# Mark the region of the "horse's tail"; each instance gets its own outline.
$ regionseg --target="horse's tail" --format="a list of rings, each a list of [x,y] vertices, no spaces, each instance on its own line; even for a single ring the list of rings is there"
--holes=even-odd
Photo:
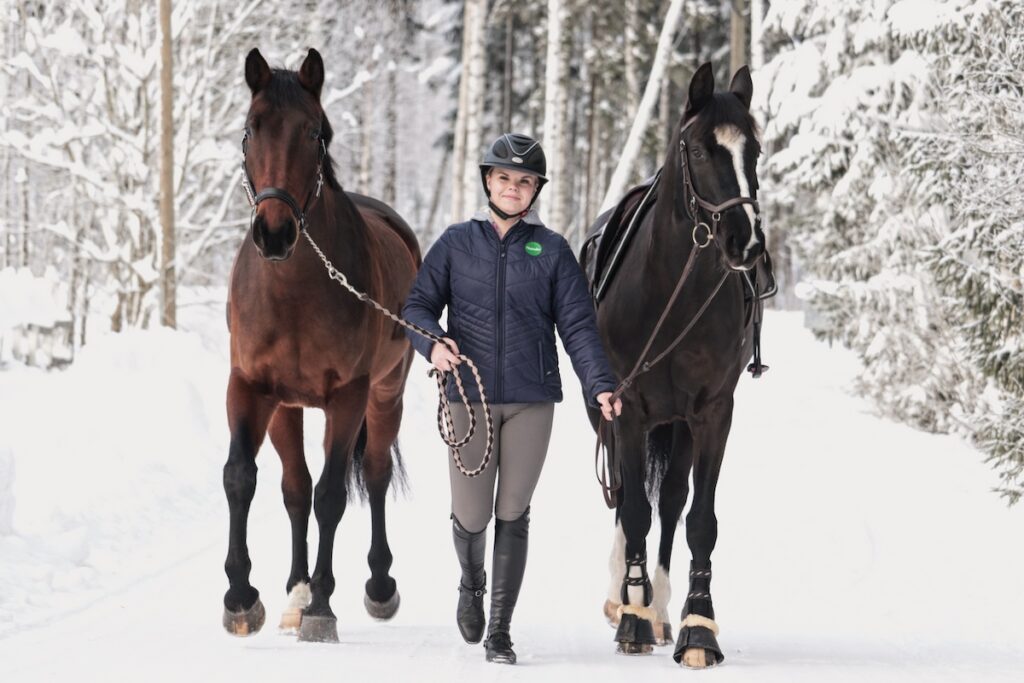
[[[349,492],[354,491],[358,494],[361,501],[366,502],[368,493],[366,483],[363,473],[363,468],[367,439],[367,424],[364,418],[353,452],[347,484]],[[407,489],[407,475],[397,439],[389,448],[389,452],[392,462],[392,472],[389,486],[404,493]]]
[[[667,472],[672,452],[673,430],[672,422],[654,427],[647,433],[646,442],[646,490],[648,498],[652,505],[656,507],[662,482]]]

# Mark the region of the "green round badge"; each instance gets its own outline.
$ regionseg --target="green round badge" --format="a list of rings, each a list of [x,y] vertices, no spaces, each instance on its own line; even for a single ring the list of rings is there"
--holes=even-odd
[[[526,253],[532,256],[539,256],[542,252],[542,248],[540,244],[534,241],[526,243],[525,248]]]

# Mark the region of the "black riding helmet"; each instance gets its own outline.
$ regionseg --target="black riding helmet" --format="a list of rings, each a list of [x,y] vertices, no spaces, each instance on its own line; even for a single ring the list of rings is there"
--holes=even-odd
[[[538,177],[538,187],[527,211],[537,199],[543,186],[549,180],[545,177],[546,169],[546,158],[540,143],[529,136],[513,133],[505,133],[491,144],[479,166],[481,175],[481,179],[491,210],[504,219],[512,217],[500,209],[491,201],[487,186],[486,177],[491,168],[498,167],[531,173]]]

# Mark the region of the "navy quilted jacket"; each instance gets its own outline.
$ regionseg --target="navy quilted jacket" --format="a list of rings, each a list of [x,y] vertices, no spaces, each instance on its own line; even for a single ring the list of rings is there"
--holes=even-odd
[[[554,336],[556,327],[591,406],[599,393],[614,390],[616,383],[599,338],[594,310],[583,273],[564,237],[547,229],[532,211],[500,238],[485,214],[479,213],[469,221],[450,226],[428,251],[403,309],[403,317],[437,335],[451,337],[480,370],[488,400],[493,403],[556,402],[563,398]],[[434,342],[407,331],[414,348],[428,359]],[[463,364],[459,369],[471,401],[480,400],[470,370]],[[448,331],[441,328],[438,322],[446,305],[448,309]],[[459,400],[453,381],[449,383],[449,399]]]

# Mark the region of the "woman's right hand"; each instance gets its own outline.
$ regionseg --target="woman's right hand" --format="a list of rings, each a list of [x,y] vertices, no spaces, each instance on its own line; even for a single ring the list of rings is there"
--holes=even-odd
[[[450,371],[462,362],[458,356],[459,350],[456,343],[452,340],[448,338],[443,338],[443,343],[439,342],[435,343],[431,351],[430,360],[434,367],[441,371]]]

